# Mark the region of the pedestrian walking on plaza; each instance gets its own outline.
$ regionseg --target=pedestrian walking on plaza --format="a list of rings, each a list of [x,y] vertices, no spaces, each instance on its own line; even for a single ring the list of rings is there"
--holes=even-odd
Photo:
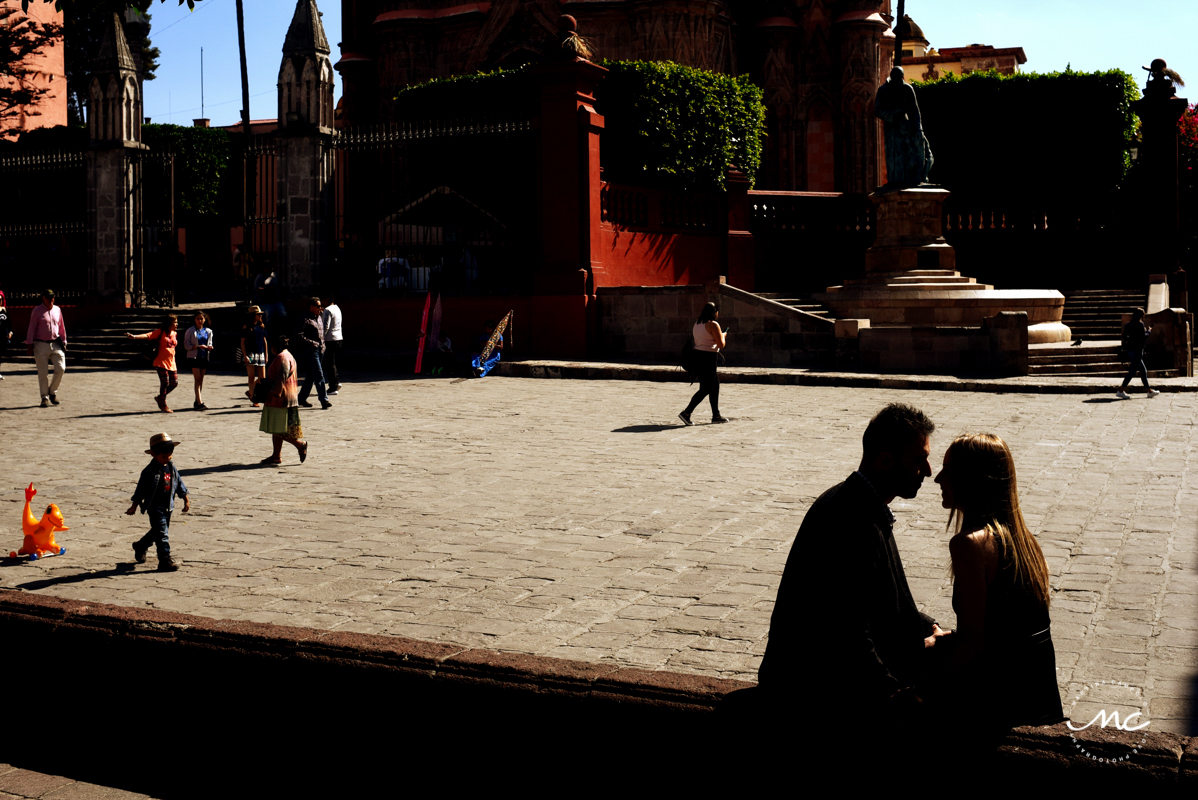
[[[146,452],[154,457],[142,471],[130,507],[125,513],[131,516],[139,509],[150,517],[150,530],[132,546],[136,563],[145,563],[147,550],[152,544],[156,548],[159,571],[176,571],[180,566],[172,559],[169,541],[169,526],[176,496],[184,498],[183,512],[188,513],[190,509],[189,493],[181,479],[173,458],[174,449],[179,444],[166,433],[157,433],[150,438],[150,448]]]
[[[336,304],[334,295],[330,293],[324,299],[325,304],[322,319],[324,330],[325,351],[322,364],[324,376],[328,384],[327,395],[337,395],[341,386],[340,377],[337,360],[341,350],[343,338],[342,329],[342,312]]]
[[[325,348],[324,328],[321,314],[322,304],[320,298],[312,297],[309,302],[308,314],[302,322],[299,333],[301,348],[300,352],[305,375],[304,382],[299,392],[298,401],[300,406],[311,407],[308,398],[315,383],[322,409],[328,409],[333,405],[328,401],[325,380],[322,368],[322,359]]]
[[[29,354],[34,357],[38,374],[41,407],[45,408],[51,404],[58,405],[57,392],[65,371],[66,331],[62,312],[55,304],[55,293],[48,289],[41,295],[42,303],[32,310],[25,341]],[[55,372],[51,380],[48,373],[51,366]]]
[[[248,310],[247,320],[241,329],[240,342],[240,349],[247,373],[248,385],[246,396],[251,399],[253,407],[259,407],[258,403],[252,402],[256,382],[264,378],[269,355],[267,329],[263,321],[263,312],[259,306],[253,304]]]
[[[954,580],[952,602],[957,622],[957,630],[936,649],[950,657],[935,659],[937,667],[927,687],[936,710],[942,715],[941,729],[964,755],[992,750],[1011,727],[1022,725],[1052,725],[1064,719],[1057,679],[1055,655],[1050,632],[1049,600],[1051,592],[1048,567],[1040,547],[1021,513],[1013,456],[1004,441],[993,433],[960,436],[949,445],[935,481],[941,488],[943,507],[950,510],[948,525],[953,534],[949,546]]]
[[[722,330],[717,320],[719,315],[717,306],[712,302],[708,302],[703,308],[692,330],[693,351],[690,355],[693,360],[692,365],[688,370],[698,380],[700,385],[686,409],[678,415],[687,426],[692,424],[691,415],[705,397],[709,398],[713,423],[724,423],[729,421],[719,413],[719,382],[717,370],[720,351],[726,347],[726,332]]]
[[[13,333],[11,329],[11,323],[4,300],[1,292],[0,295],[0,367],[2,367],[4,358],[7,356],[8,349]],[[0,374],[0,380],[4,379],[2,374]]]
[[[184,345],[186,349],[186,356],[193,375],[195,399],[193,405],[194,410],[207,410],[207,406],[203,403],[202,394],[204,379],[210,360],[210,354],[214,348],[213,343],[213,331],[207,325],[208,321],[204,311],[196,311],[193,325],[186,332],[184,338]]]
[[[177,329],[179,323],[174,313],[166,315],[160,328],[144,334],[126,334],[127,338],[137,340],[157,340],[158,343],[153,361],[160,383],[160,393],[154,398],[160,411],[173,414],[166,402],[166,396],[177,387],[178,383],[175,353],[178,342]]]
[[[1145,346],[1151,329],[1144,321],[1145,312],[1141,307],[1133,310],[1131,320],[1123,327],[1122,344],[1129,363],[1129,371],[1116,395],[1121,399],[1131,399],[1126,391],[1132,379],[1138,371],[1149,398],[1157,396],[1160,392],[1150,387],[1148,377],[1148,373],[1143,359]]]
[[[261,414],[260,431],[272,434],[273,452],[271,456],[263,460],[263,464],[280,464],[282,447],[285,441],[295,446],[302,464],[307,456],[308,444],[304,439],[298,408],[297,375],[296,361],[288,350],[289,340],[284,334],[278,334],[270,340],[276,353],[267,371],[266,380],[270,381],[269,393]]]

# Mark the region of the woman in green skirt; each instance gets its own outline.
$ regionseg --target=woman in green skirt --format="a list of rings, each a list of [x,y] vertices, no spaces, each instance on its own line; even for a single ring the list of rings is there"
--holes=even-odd
[[[280,464],[283,441],[289,442],[297,448],[301,464],[306,460],[308,445],[304,439],[299,416],[297,373],[296,361],[287,349],[289,342],[287,335],[279,334],[270,341],[272,350],[276,353],[266,372],[266,379],[270,385],[270,391],[262,410],[260,431],[272,434],[273,444],[273,454],[261,462],[267,464]]]

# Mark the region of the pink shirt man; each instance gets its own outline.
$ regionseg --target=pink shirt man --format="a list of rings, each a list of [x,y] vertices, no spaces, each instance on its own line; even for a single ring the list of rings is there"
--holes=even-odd
[[[65,346],[66,340],[65,326],[61,311],[57,305],[48,307],[43,303],[34,307],[31,313],[25,344],[32,346],[36,340],[51,342],[61,336]]]

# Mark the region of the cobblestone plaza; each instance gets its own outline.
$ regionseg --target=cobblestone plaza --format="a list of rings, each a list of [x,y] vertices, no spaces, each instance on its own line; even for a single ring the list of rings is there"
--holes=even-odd
[[[8,372],[1,386],[0,520],[7,520],[8,551],[19,548],[23,487],[35,483],[35,513],[58,503],[71,530],[60,535],[64,556],[4,565],[0,586],[93,602],[138,605],[211,617],[394,635],[491,649],[754,680],[781,571],[804,513],[816,496],[857,467],[863,428],[876,409],[893,400],[919,405],[938,423],[931,456],[935,468],[952,436],[989,430],[1008,440],[1017,461],[1025,516],[1042,543],[1053,577],[1052,619],[1065,708],[1080,690],[1103,681],[1126,681],[1157,730],[1198,734],[1198,493],[1192,473],[1198,393],[1180,392],[1117,403],[1111,395],[1010,394],[737,384],[723,386],[721,406],[729,425],[681,425],[676,417],[691,391],[684,383],[489,378],[473,381],[368,376],[347,384],[329,411],[304,410],[303,424],[312,449],[305,464],[288,448],[282,467],[260,465],[271,448],[243,394],[244,378],[210,373],[204,392],[210,412],[156,412],[153,373],[72,370],[69,364],[56,407],[41,410],[33,371]],[[152,563],[134,568],[130,544],[145,531],[146,517],[125,517],[151,434],[164,430],[183,442],[174,457],[192,494],[192,514],[174,513],[170,541],[183,571],[157,574]],[[895,501],[896,533],[915,598],[925,611],[952,625],[946,522],[937,487],[928,480],[915,501]],[[837,597],[812,612],[813,625],[836,624]],[[189,406],[191,376],[181,376],[176,405]]]

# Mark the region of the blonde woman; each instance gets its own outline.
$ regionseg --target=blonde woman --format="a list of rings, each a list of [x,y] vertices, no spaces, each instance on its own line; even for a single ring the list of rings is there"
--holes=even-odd
[[[1049,572],[1041,548],[1025,522],[1019,503],[1015,468],[1011,452],[1003,440],[994,434],[974,434],[955,438],[944,455],[943,468],[934,481],[941,486],[943,507],[950,509],[949,528],[954,532],[949,544],[954,579],[953,602],[958,628],[948,639],[954,640],[941,694],[955,720],[972,726],[975,731],[996,734],[1016,725],[1051,724],[1064,719],[1056,678],[1055,655],[1050,633],[1049,603],[1050,597]]]

